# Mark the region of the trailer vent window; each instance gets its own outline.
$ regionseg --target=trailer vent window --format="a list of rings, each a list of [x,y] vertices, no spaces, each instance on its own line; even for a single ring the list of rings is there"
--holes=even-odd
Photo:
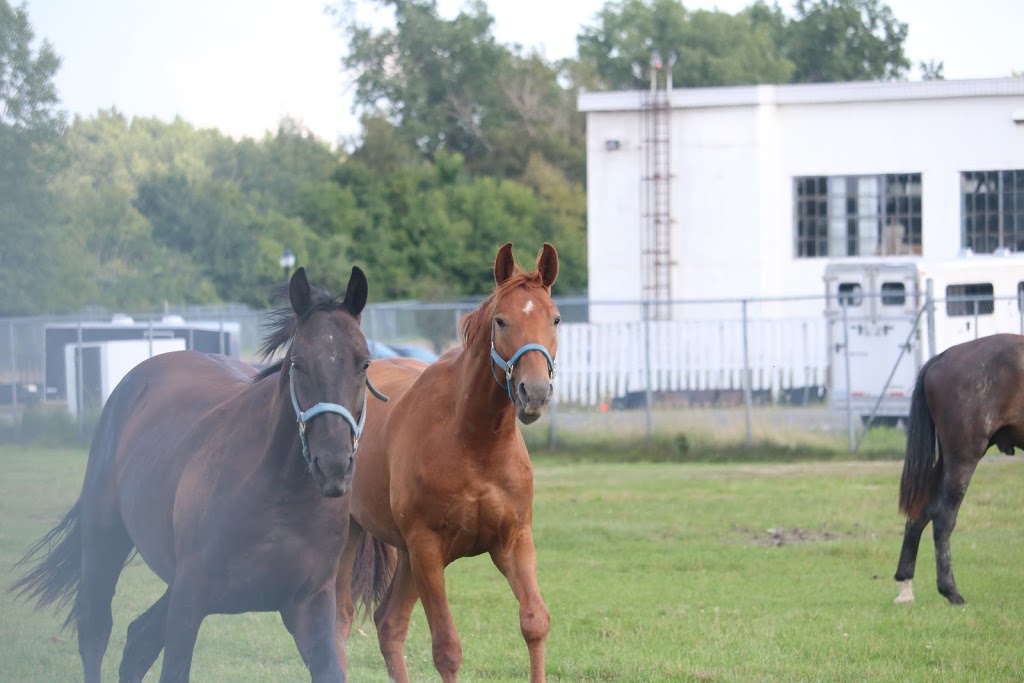
[[[886,282],[881,284],[881,302],[883,306],[904,306],[906,299],[906,292],[904,283],[890,282]]]
[[[838,286],[838,300],[840,306],[851,307],[861,307],[863,298],[861,285],[857,283],[840,283]]]
[[[1020,313],[1024,313],[1024,282],[1019,282],[1017,288],[1017,298],[1018,310]]]
[[[993,285],[989,283],[978,283],[974,284],[950,285],[946,287],[946,303],[947,313],[950,317],[961,316],[990,315],[994,314],[994,292]]]

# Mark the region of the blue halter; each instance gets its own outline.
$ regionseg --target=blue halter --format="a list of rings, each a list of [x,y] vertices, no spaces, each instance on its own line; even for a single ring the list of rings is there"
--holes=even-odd
[[[495,365],[504,371],[504,384],[510,399],[514,402],[511,379],[515,363],[526,353],[530,351],[537,351],[543,354],[549,369],[549,380],[553,380],[557,369],[557,365],[546,348],[540,344],[530,343],[519,348],[513,355],[510,360],[506,361],[499,355],[494,346],[494,328],[495,324],[492,320],[492,331],[490,347],[490,352],[492,363],[491,372],[500,385],[503,379],[495,372]]]
[[[289,384],[291,400],[297,419],[303,456],[307,464],[311,464],[311,456],[306,437],[306,423],[314,417],[324,413],[334,413],[340,415],[349,426],[353,436],[353,455],[358,448],[358,444],[366,419],[366,396],[364,392],[363,409],[358,423],[354,418],[349,410],[339,404],[320,402],[303,412],[298,403],[294,387],[294,374],[289,371]],[[390,399],[375,388],[367,377],[366,384],[375,397],[385,402]]]

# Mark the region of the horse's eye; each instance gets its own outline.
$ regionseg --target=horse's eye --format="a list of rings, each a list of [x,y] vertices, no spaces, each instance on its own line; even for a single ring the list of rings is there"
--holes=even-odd
[[[505,322],[502,318],[495,318],[495,321],[496,325],[500,328],[504,328],[506,323]]]
[[[293,372],[297,372],[301,373],[303,370],[302,365],[297,361],[293,360],[291,364],[291,369]]]
[[[365,360],[362,367],[362,372],[367,372],[369,367],[370,367],[370,360]]]
[[[555,326],[559,325],[561,321],[561,317],[560,316],[556,316],[554,320],[554,324]]]

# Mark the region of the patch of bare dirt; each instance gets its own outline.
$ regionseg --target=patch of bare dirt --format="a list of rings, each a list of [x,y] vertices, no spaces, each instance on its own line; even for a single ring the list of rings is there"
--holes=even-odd
[[[746,536],[751,544],[773,547],[780,547],[804,543],[843,540],[850,537],[848,535],[829,531],[808,529],[797,527],[789,529],[778,527],[773,527],[762,530],[756,530],[745,527],[735,527],[736,532]]]

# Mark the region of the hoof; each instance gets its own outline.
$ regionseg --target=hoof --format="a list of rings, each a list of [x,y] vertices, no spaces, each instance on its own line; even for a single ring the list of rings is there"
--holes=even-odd
[[[948,600],[951,605],[961,605],[965,603],[964,598],[958,593],[954,593],[951,595],[946,595]]]
[[[895,604],[905,604],[914,602],[914,595],[912,585],[912,580],[908,579],[899,582],[899,594],[894,601]]]

